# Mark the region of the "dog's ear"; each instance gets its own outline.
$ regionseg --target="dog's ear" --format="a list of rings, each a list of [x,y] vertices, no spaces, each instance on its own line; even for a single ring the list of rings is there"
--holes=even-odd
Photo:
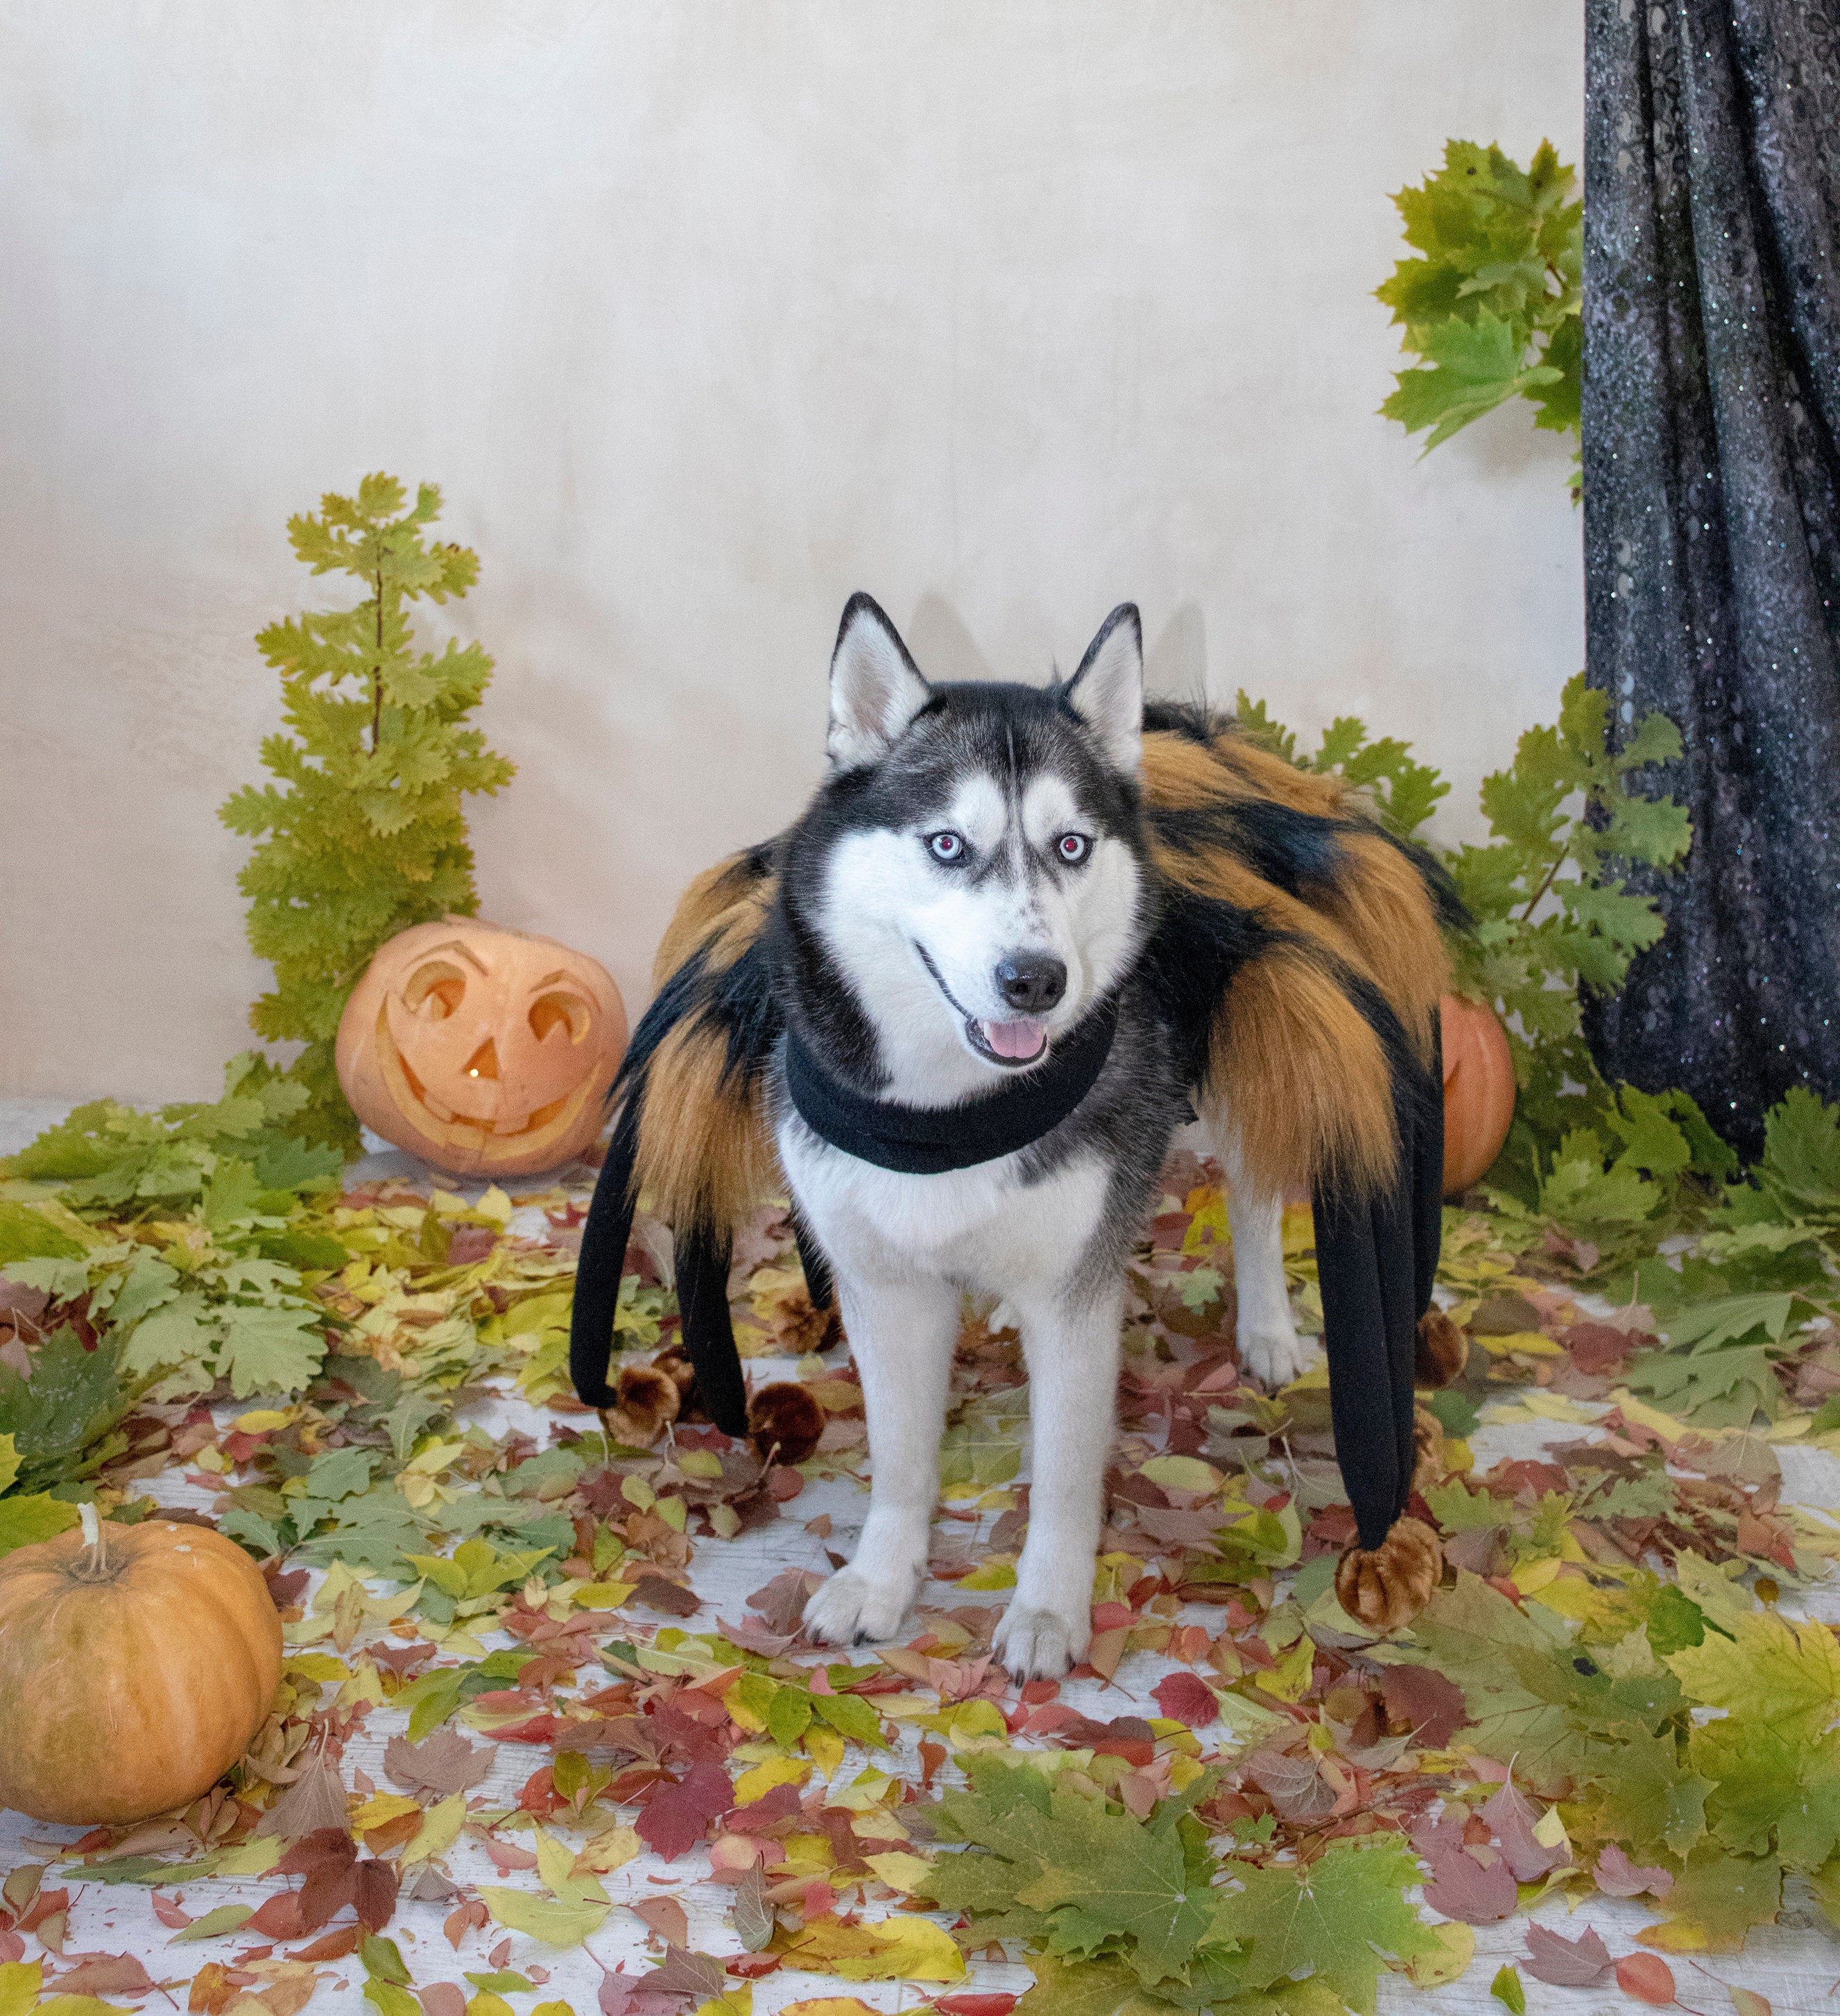
[[[893,743],[925,704],[931,691],[887,616],[870,596],[860,592],[851,597],[844,610],[830,668],[830,720],[826,746],[834,769],[843,772],[874,761]]]
[[[1116,607],[1102,624],[1063,693],[1068,705],[1097,736],[1113,768],[1127,775],[1136,775],[1141,758],[1144,675],[1141,619],[1135,604],[1126,603]]]

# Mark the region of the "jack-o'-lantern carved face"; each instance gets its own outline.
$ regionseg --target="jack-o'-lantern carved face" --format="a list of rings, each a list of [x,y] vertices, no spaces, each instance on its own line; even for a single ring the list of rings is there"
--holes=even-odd
[[[606,1093],[626,1046],[627,1021],[617,988],[599,963],[547,938],[515,933],[471,919],[451,916],[401,932],[382,946],[346,1004],[335,1052],[340,1082],[358,1118],[380,1135],[454,1174],[521,1175],[552,1168],[578,1154],[600,1132]]]

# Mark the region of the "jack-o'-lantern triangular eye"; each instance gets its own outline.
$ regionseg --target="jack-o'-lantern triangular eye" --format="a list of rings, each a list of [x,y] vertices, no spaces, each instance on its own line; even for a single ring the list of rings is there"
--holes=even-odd
[[[465,996],[466,985],[465,975],[458,967],[445,960],[431,960],[416,969],[403,987],[402,998],[404,1006],[426,1019],[443,1021],[457,1012]]]
[[[570,1042],[580,1042],[588,1031],[591,1013],[588,1003],[578,995],[553,991],[541,996],[528,1010],[528,1022],[534,1035],[541,1042],[559,1025],[566,1028]]]

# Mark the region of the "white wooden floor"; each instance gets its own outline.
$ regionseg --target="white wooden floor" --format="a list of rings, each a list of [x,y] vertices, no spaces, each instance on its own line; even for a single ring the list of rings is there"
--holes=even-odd
[[[1722,1984],[1734,1984],[1767,1997],[1777,2016],[1840,2016],[1840,1941],[1806,1896],[1791,1892],[1780,1924],[1755,1932],[1742,1954],[1672,1959],[1681,2005],[1714,2016],[1732,2009]],[[845,1481],[811,1484],[798,1502],[799,1514],[726,1542],[699,1543],[692,1574],[705,1607],[687,1629],[742,1615],[745,1597],[786,1566],[825,1568],[820,1543],[803,1532],[803,1521],[828,1510],[836,1529],[830,1544],[847,1552],[866,1507],[866,1496]],[[67,1950],[134,1953],[156,1981],[185,1982],[207,1958],[225,1960],[249,1942],[235,1938],[175,1947],[138,1887],[77,1887]],[[667,1866],[648,1853],[605,1879],[616,1906],[590,1946],[604,1964],[640,1972],[649,1964],[645,1928],[618,1903],[631,1898],[677,1895],[688,1913],[693,1944],[720,1953],[737,1946],[723,1924],[724,1887],[686,1880],[701,1860],[695,1853]],[[1477,1957],[1463,1979],[1436,1990],[1419,1990],[1402,1978],[1382,1977],[1378,2007],[1387,2016],[1411,2010],[1428,2016],[1503,2016],[1488,1990],[1500,1964],[1522,1958],[1528,1917],[1476,1929]],[[462,1980],[506,1935],[495,1924],[453,1951],[440,1931],[447,1906],[404,1903],[390,1928],[419,1986]],[[857,1983],[782,1970],[754,1985],[754,2011],[767,2016],[803,1998],[854,1995],[879,2011],[915,2010],[943,1990],[907,1984]],[[560,1953],[513,1934],[507,1965],[526,1972],[547,1967],[548,1982],[516,2007],[559,1996],[584,2016],[596,2010],[601,1970],[584,1951]],[[1132,1655],[1110,1688],[1093,1679],[1067,1682],[1062,1698],[1095,1717],[1157,1712],[1148,1693],[1173,1665],[1155,1654]],[[1551,1899],[1534,1915],[1571,1939],[1590,1925],[1619,1958],[1649,1918],[1637,1904],[1588,1893],[1574,1907]],[[1787,1499],[1840,1507],[1840,1462],[1818,1450],[1781,1449]],[[1614,1986],[1586,1991],[1551,1987],[1522,1975],[1529,2011],[1591,2015],[1639,2007]],[[1471,1438],[1479,1468],[1509,1455],[1537,1456],[1555,1424],[1544,1421],[1482,1428]],[[46,1857],[39,1841],[74,1838],[75,1831],[38,1827],[10,1812],[0,1813],[0,1872]],[[60,1101],[0,1100],[0,1153],[11,1152],[69,1110]],[[344,1760],[383,1785],[383,1748],[407,1719],[388,1709],[375,1711]],[[513,1804],[517,1789],[546,1753],[507,1744],[482,1791]],[[224,1902],[260,1903],[265,1886],[211,1878],[183,1887],[184,1907],[196,1916]],[[552,1417],[508,1398],[474,1413],[494,1434],[520,1426],[546,1441]],[[354,1963],[342,1964],[308,2008],[358,2011],[363,1975]],[[1026,1967],[976,1964],[962,1987],[1022,1990],[1032,1980]],[[482,1852],[465,1839],[450,1860],[456,1881],[503,1881]],[[153,1495],[173,1505],[207,1502],[174,1472],[153,1481]],[[414,1159],[393,1150],[370,1158],[354,1175],[415,1172]],[[947,1607],[976,1599],[949,1586],[931,1585],[922,1600]],[[1817,1615],[1840,1622],[1840,1581],[1808,1605]],[[753,1361],[750,1371],[775,1377],[771,1361]],[[910,1736],[905,1765],[918,1774]],[[167,2007],[155,1995],[141,2007]],[[1199,1609],[1194,1621],[1218,1622]]]

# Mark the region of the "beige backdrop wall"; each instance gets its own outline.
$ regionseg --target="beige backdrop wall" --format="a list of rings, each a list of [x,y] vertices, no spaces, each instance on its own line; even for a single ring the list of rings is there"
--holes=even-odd
[[[1350,710],[1414,739],[1455,781],[1444,832],[1475,832],[1476,783],[1554,700],[1582,652],[1579,540],[1560,443],[1502,412],[1429,459],[1375,415],[1396,346],[1371,292],[1398,250],[1388,192],[1432,165],[1447,134],[1578,150],[1582,88],[1577,0],[289,0],[4,1],[0,95],[0,711],[5,753],[0,1091],[174,1097],[208,1092],[265,975],[242,943],[238,842],[214,818],[279,713],[252,632],[326,593],[286,552],[286,517],[374,468],[443,484],[447,533],[479,548],[483,579],[453,620],[498,655],[484,724],[521,774],[473,815],[486,913],[594,951],[639,1005],[650,952],[677,887],[699,865],[784,821],[817,776],[827,650],[846,593],[868,588],[905,626],[926,669],[1038,677],[1072,659],[1112,603],[1140,600],[1163,684],[1258,692],[1305,727]]]

